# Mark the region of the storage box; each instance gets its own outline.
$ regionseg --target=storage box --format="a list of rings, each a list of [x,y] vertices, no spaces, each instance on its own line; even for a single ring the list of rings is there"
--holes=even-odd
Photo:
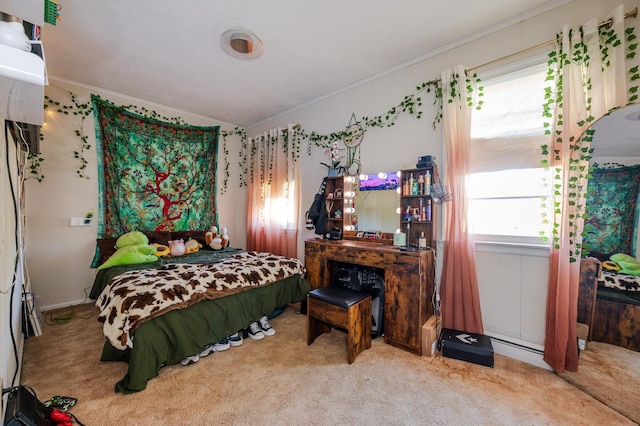
[[[438,340],[437,319],[435,315],[432,315],[425,323],[422,327],[421,334],[422,355],[427,356],[433,357],[437,353],[438,349]]]
[[[578,346],[580,350],[586,350],[587,348],[587,344],[589,332],[589,326],[585,324],[581,323],[577,323],[577,330]]]
[[[442,343],[441,346],[443,356],[462,360],[490,367],[494,367],[494,354],[490,338],[488,336],[445,328],[442,331],[441,339]]]
[[[398,232],[397,232],[393,234],[393,245],[396,246],[406,246],[406,233]]]

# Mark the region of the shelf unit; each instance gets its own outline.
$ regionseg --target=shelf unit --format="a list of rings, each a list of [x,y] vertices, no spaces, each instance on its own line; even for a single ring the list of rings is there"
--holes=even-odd
[[[328,215],[326,228],[327,232],[335,228],[340,228],[343,232],[351,230],[352,220],[352,211],[354,206],[353,199],[354,195],[353,190],[353,185],[349,177],[340,176],[336,177],[326,177],[325,198],[326,206]]]
[[[433,184],[437,182],[437,171],[436,166],[425,167],[401,170],[400,183],[401,187],[400,198],[400,228],[402,232],[407,234],[407,245],[417,247],[420,235],[424,232],[427,245],[435,250],[437,233],[437,213],[436,205],[431,198],[430,189]],[[417,183],[412,190],[410,182],[414,181]]]

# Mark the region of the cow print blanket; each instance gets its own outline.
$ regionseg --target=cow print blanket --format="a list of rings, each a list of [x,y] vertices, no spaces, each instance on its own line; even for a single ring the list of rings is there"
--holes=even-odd
[[[640,277],[631,275],[621,274],[616,273],[607,271],[602,271],[598,284],[604,287],[611,288],[619,290],[632,291],[640,291]]]
[[[182,263],[165,265],[157,269],[138,270],[126,272],[114,278],[104,290],[96,301],[96,305],[101,311],[98,320],[103,323],[103,331],[110,343],[116,348],[122,350],[133,347],[133,332],[143,322],[172,310],[185,308],[202,300],[213,299],[246,290],[253,287],[266,285],[297,274],[305,274],[304,265],[298,259],[258,252],[244,252],[232,256],[213,264],[186,264]]]

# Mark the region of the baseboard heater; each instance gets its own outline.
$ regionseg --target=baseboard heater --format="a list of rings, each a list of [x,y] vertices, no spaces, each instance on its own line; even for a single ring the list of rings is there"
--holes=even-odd
[[[515,348],[522,350],[525,350],[534,354],[539,355],[543,355],[544,351],[542,350],[523,345],[507,340],[496,337],[489,335],[492,341],[502,344],[508,345]]]
[[[544,360],[544,350],[542,349],[536,348],[512,341],[507,338],[496,337],[492,335],[488,334],[493,343],[495,353],[500,355],[526,363],[547,370],[553,370]]]

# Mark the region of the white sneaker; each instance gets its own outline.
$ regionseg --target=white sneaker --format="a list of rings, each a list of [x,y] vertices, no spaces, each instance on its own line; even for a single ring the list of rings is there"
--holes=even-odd
[[[219,352],[227,350],[230,348],[230,343],[228,337],[225,337],[225,338],[218,342],[213,345],[216,352]]]
[[[248,330],[248,334],[251,339],[256,340],[260,340],[264,339],[265,335],[264,335],[258,322],[254,322],[249,325]]]
[[[193,364],[199,361],[199,355],[196,354],[196,355],[191,356],[184,359],[180,362],[182,364],[180,365],[187,366]]]
[[[236,347],[241,346],[243,343],[243,339],[242,335],[238,332],[237,332],[232,335],[228,337],[229,342],[231,346]]]
[[[263,316],[259,321],[259,325],[260,327],[262,332],[267,336],[273,336],[275,333],[275,331],[271,326],[268,321],[267,316]]]
[[[205,357],[212,354],[216,351],[213,344],[209,344],[211,345],[206,345],[201,352],[200,351],[199,357]]]

